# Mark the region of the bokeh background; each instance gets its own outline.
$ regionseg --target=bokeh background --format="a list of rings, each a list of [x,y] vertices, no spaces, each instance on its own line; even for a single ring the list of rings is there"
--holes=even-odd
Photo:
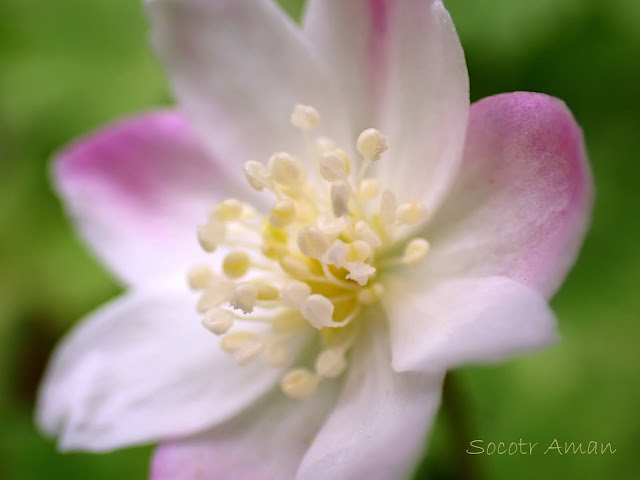
[[[468,368],[456,372],[450,385],[454,402],[442,410],[432,437],[432,445],[415,478],[540,479],[640,479],[640,154],[640,0],[446,0],[466,51],[473,100],[495,93],[518,90],[541,91],[564,99],[584,128],[598,193],[593,222],[579,261],[552,304],[559,318],[563,341],[551,349],[498,365]],[[144,109],[172,103],[163,76],[146,43],[146,23],[138,0],[0,0],[0,479],[145,479],[151,448],[137,448],[105,455],[57,454],[53,441],[43,438],[33,427],[32,412],[37,385],[47,357],[56,341],[84,314],[119,292],[119,287],[76,239],[47,180],[51,154],[69,140],[108,121]],[[521,438],[528,442],[612,442],[614,455],[543,455],[543,446],[533,456],[465,455],[469,440],[517,442]],[[300,15],[302,0],[282,1],[294,18]]]

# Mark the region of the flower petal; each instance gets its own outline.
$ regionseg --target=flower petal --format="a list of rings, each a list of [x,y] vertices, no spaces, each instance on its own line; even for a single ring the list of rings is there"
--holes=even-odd
[[[290,18],[272,0],[146,0],[147,9],[152,26],[152,42],[170,77],[176,97],[191,119],[207,145],[217,156],[240,165],[248,160],[265,161],[273,152],[287,150],[300,154],[305,152],[301,135],[288,122],[295,103],[309,104],[318,109],[323,119],[321,129],[340,142],[347,129],[343,102],[338,99],[327,71],[317,65],[304,37]],[[208,142],[211,131],[216,133],[215,141]]]
[[[386,282],[385,307],[389,316],[394,369],[398,371],[439,371],[464,364],[485,361],[497,361],[515,353],[539,348],[548,344],[556,339],[555,318],[545,299],[534,290],[505,277],[463,278],[420,286],[410,279],[397,276]]]
[[[156,451],[152,463],[151,480],[181,480],[214,479],[218,480],[257,479],[290,479],[294,477],[303,456],[308,449],[310,442],[322,424],[337,395],[336,382],[324,382],[319,390],[312,396],[302,401],[293,401],[286,398],[280,390],[273,392],[269,399],[254,406],[228,422],[208,432],[193,438],[161,445]]]
[[[358,131],[371,127],[380,128],[389,138],[389,150],[377,164],[379,177],[392,189],[403,194],[401,201],[422,201],[430,208],[435,208],[447,188],[461,161],[469,106],[468,76],[463,52],[451,18],[440,0],[403,1],[389,0],[310,0],[304,20],[304,30],[345,91],[353,114],[353,122]]]
[[[449,196],[426,233],[432,245],[432,251],[422,274],[426,277],[460,275],[504,275],[537,289],[549,297],[557,290],[577,256],[590,216],[593,190],[581,131],[563,101],[541,94],[521,92],[490,97],[472,105],[464,162],[461,171]]]
[[[145,443],[196,433],[232,417],[274,386],[281,372],[257,362],[240,368],[220,347],[218,339],[202,327],[194,311],[193,293],[172,291],[157,291],[132,294],[115,301],[92,314],[69,335],[57,349],[40,391],[37,415],[39,424],[45,432],[59,435],[61,448],[102,451],[128,445]]]
[[[125,283],[141,285],[169,274],[181,273],[199,254],[195,233],[196,226],[206,218],[207,207],[217,198],[222,198],[233,188],[221,166],[214,164],[194,137],[182,116],[175,112],[165,111],[133,117],[107,127],[73,144],[58,154],[54,169],[54,183],[78,229],[91,248]]]
[[[376,478],[380,480],[404,478],[409,474],[424,446],[425,437],[432,422],[439,404],[443,374],[397,373],[391,369],[391,353],[389,348],[388,333],[379,315],[372,312],[353,349],[343,391],[333,412],[317,435],[303,460],[296,478],[303,480]]]

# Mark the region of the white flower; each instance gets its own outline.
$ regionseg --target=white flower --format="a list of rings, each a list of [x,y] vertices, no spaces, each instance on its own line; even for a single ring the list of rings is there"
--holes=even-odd
[[[488,98],[469,108],[467,74],[463,55],[452,21],[440,1],[310,0],[301,31],[272,2],[264,0],[148,0],[154,46],[166,67],[178,101],[190,123],[177,111],[154,112],[122,121],[72,145],[59,156],[55,172],[56,185],[84,239],[129,289],[128,293],[88,317],[57,349],[41,390],[37,421],[46,432],[59,437],[61,448],[102,451],[134,444],[162,442],[153,460],[152,476],[155,480],[208,478],[398,479],[411,470],[436,411],[444,372],[460,364],[498,359],[547,344],[555,338],[555,321],[547,303],[576,257],[590,212],[591,185],[579,128],[562,102],[540,94],[516,93]]]

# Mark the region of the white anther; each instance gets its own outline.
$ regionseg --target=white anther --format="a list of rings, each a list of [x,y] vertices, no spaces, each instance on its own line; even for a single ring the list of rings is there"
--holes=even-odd
[[[235,331],[226,334],[222,338],[220,345],[223,350],[229,353],[233,353],[237,351],[245,345],[250,342],[258,341],[258,337],[255,333],[248,331]]]
[[[197,238],[202,249],[206,252],[211,253],[215,251],[218,245],[224,241],[226,231],[224,223],[214,221],[198,227],[197,230]]]
[[[306,227],[298,231],[297,242],[300,251],[306,256],[317,259],[321,258],[329,247],[329,241],[324,233],[318,227]]]
[[[341,234],[347,227],[347,222],[345,217],[335,217],[329,213],[324,213],[319,215],[317,219],[317,225],[319,229],[323,231],[326,235],[331,236],[336,236]]]
[[[364,158],[370,161],[375,161],[379,159],[382,153],[388,149],[388,145],[386,136],[378,130],[373,128],[370,128],[363,131],[359,136],[357,140],[357,150]]]
[[[287,226],[294,220],[296,212],[295,205],[290,199],[283,198],[283,199],[277,201],[272,208],[269,218],[269,222],[276,228],[282,228]]]
[[[289,360],[290,355],[288,350],[284,347],[280,345],[269,345],[262,351],[262,358],[266,364],[272,367],[281,367],[287,364]]]
[[[349,207],[350,189],[348,183],[342,180],[332,183],[330,193],[333,212],[336,217],[341,217],[349,214]]]
[[[323,179],[329,182],[333,182],[346,179],[348,175],[348,164],[343,154],[337,151],[331,151],[323,155],[320,164],[320,173]]]
[[[251,265],[250,259],[246,252],[240,250],[236,250],[227,254],[224,259],[222,267],[225,274],[231,278],[239,278],[245,275],[248,271]]]
[[[223,301],[229,299],[233,290],[234,286],[233,282],[223,279],[216,279],[214,283],[202,293],[197,303],[196,308],[199,313],[204,313],[213,308]]]
[[[369,225],[369,224],[362,220],[357,222],[355,226],[355,239],[362,240],[370,244],[374,249],[382,246],[382,242]]]
[[[204,327],[216,335],[220,335],[224,334],[233,326],[234,320],[233,314],[229,311],[217,308],[212,309],[207,311],[203,317],[201,322]]]
[[[297,310],[301,309],[308,296],[311,295],[311,287],[306,283],[298,281],[292,281],[283,287],[281,291],[281,298],[286,305]]]
[[[192,268],[188,271],[187,277],[188,283],[190,288],[194,290],[200,290],[205,289],[211,285],[215,281],[215,277],[213,272],[209,266],[205,265],[197,265]]]
[[[422,205],[414,202],[410,203],[404,203],[398,206],[396,210],[396,218],[399,222],[403,224],[410,225],[417,223],[422,220],[426,217],[427,212],[426,208]]]
[[[237,364],[241,366],[245,366],[258,357],[264,348],[264,344],[259,340],[251,340],[253,341],[248,341],[235,351],[233,357]]]
[[[381,284],[377,283],[368,288],[359,290],[357,296],[358,301],[364,305],[371,305],[377,303],[381,297],[384,289]]]
[[[276,300],[280,298],[280,292],[279,288],[271,284],[267,283],[263,281],[254,281],[258,289],[258,300],[267,301],[271,301]]]
[[[380,188],[380,182],[375,179],[367,178],[363,179],[359,187],[358,195],[360,200],[364,202],[368,201],[374,198],[378,195]]]
[[[343,265],[347,260],[349,253],[349,246],[341,240],[337,239],[331,245],[327,251],[325,257],[325,262],[339,267]]]
[[[320,118],[318,111],[314,107],[300,104],[296,104],[290,117],[290,121],[293,126],[303,129],[312,129],[318,126]]]
[[[230,299],[230,305],[235,309],[240,310],[244,313],[247,314],[252,312],[257,303],[258,297],[258,287],[252,283],[248,282],[241,282],[236,285]]]
[[[306,174],[302,163],[291,155],[285,152],[278,152],[271,156],[268,163],[268,168],[274,181],[287,187],[299,189],[303,184],[306,178]]]
[[[248,161],[243,166],[243,170],[249,184],[257,191],[261,191],[265,188],[273,188],[273,181],[266,167],[257,161]]]
[[[336,149],[336,145],[334,141],[330,138],[321,136],[316,139],[315,143],[318,154],[321,155],[332,150]]]
[[[356,281],[359,285],[363,286],[367,284],[369,279],[374,275],[375,275],[376,269],[372,266],[364,262],[346,262],[344,266],[349,272],[346,278]]]
[[[349,259],[356,261],[365,261],[371,257],[373,253],[373,248],[369,243],[362,240],[356,240],[350,244],[350,252]]]
[[[346,368],[347,364],[343,349],[339,348],[330,348],[322,351],[316,359],[315,366],[316,372],[319,376],[327,378],[333,378],[342,374]]]
[[[380,217],[382,221],[386,224],[393,224],[396,218],[397,202],[395,195],[389,190],[385,190],[382,194],[380,201]]]
[[[287,334],[298,332],[302,330],[307,330],[309,325],[307,321],[302,316],[300,312],[295,310],[285,310],[272,318],[271,327],[274,333],[278,334],[282,333]]]
[[[222,221],[232,221],[241,218],[244,212],[244,207],[243,203],[235,199],[227,199],[216,206],[214,213],[215,219]]]
[[[414,265],[418,263],[424,259],[427,255],[430,249],[428,241],[422,238],[415,238],[410,241],[405,248],[404,253],[402,258],[402,262],[408,265]]]
[[[279,259],[279,264],[284,271],[293,277],[305,277],[309,275],[309,269],[307,264],[303,261],[298,258],[288,255],[290,256],[285,256]]]
[[[280,383],[281,388],[284,394],[291,399],[300,400],[308,397],[316,391],[318,383],[318,377],[314,374],[304,369],[296,369],[288,372],[282,379]]]
[[[304,317],[308,320],[311,325],[317,329],[332,326],[334,322],[332,320],[334,309],[334,305],[329,299],[322,295],[318,294],[311,294],[305,301],[302,307],[301,311]]]

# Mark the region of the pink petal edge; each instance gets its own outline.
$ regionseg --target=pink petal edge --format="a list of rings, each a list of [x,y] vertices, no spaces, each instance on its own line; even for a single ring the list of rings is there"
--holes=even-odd
[[[150,280],[183,272],[199,254],[195,237],[195,227],[206,218],[207,208],[214,200],[224,198],[231,188],[222,164],[216,164],[203,148],[180,113],[168,110],[147,113],[125,119],[105,127],[75,142],[60,152],[53,167],[53,182],[77,228],[89,246],[119,278],[128,284],[141,285]]]
[[[577,256],[589,223],[593,194],[593,186],[581,130],[563,101],[543,94],[519,92],[491,96],[472,105],[467,135],[464,160],[459,174],[443,206],[425,232],[432,244],[432,251],[421,274],[430,278],[478,275],[504,275],[534,288],[551,297],[560,286]]]

